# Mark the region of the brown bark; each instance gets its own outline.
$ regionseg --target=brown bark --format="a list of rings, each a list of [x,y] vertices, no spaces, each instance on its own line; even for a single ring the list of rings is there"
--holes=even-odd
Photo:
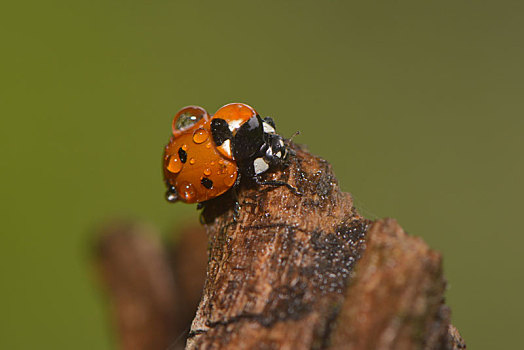
[[[271,179],[285,181],[299,189],[302,195],[295,195],[287,187],[243,189],[238,196],[243,206],[235,223],[231,212],[221,213],[222,199],[206,207],[205,216],[209,222],[207,229],[210,240],[209,262],[204,293],[188,339],[187,349],[417,349],[443,349],[451,347],[448,336],[449,312],[443,301],[445,283],[442,275],[440,254],[432,251],[419,239],[406,236],[394,220],[381,220],[373,223],[361,217],[355,209],[350,195],[341,192],[328,162],[297,149],[297,155],[286,170],[271,175]]]
[[[286,169],[268,175],[268,179],[282,180],[297,188],[302,194],[296,195],[286,187],[245,186],[237,193],[241,209],[235,218],[232,198],[223,195],[207,204],[203,214],[209,241],[207,275],[201,300],[187,339],[186,349],[464,349],[465,345],[457,331],[449,322],[450,311],[444,304],[445,281],[442,274],[440,254],[429,249],[421,239],[408,236],[393,219],[372,222],[360,216],[355,209],[350,194],[341,192],[328,162],[297,148],[297,154]],[[189,282],[200,266],[189,251],[203,251],[202,238],[189,249],[191,239],[187,237],[179,241],[186,246],[175,255],[175,282],[171,292],[177,301],[173,306],[175,318],[185,319],[192,308],[188,300],[199,290],[198,283]],[[105,259],[101,265],[105,265],[112,259]],[[179,332],[181,325],[171,328]],[[184,283],[193,287],[181,288]]]
[[[118,338],[119,348],[123,350],[156,350],[176,350],[184,348],[185,339],[200,299],[204,282],[207,258],[207,239],[204,228],[199,226],[180,227],[175,234],[176,245],[170,242],[167,249],[161,244],[159,234],[150,228],[127,222],[117,221],[107,224],[101,231],[96,248],[96,259],[98,268],[109,297],[112,317]]]
[[[443,303],[443,295],[445,288],[445,282],[442,276],[441,257],[437,252],[431,251],[421,239],[407,236],[395,220],[388,219],[375,222],[368,231],[366,252],[358,264],[352,284],[348,289],[337,320],[337,326],[333,331],[330,349],[446,349],[448,344],[449,310]]]
[[[179,295],[176,290],[168,257],[160,244],[159,237],[149,228],[123,222],[116,222],[108,225],[102,230],[100,239],[97,245],[97,264],[110,298],[113,317],[119,338],[120,348],[126,350],[157,349],[165,349],[173,340],[172,329],[180,328],[177,316],[180,308],[178,303]]]

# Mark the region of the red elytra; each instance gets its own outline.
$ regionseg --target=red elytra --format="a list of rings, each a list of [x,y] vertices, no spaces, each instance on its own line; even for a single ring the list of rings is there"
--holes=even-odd
[[[192,203],[203,202],[221,195],[231,188],[236,182],[238,175],[237,165],[232,156],[229,143],[218,148],[214,143],[210,126],[211,120],[215,118],[224,119],[228,124],[233,134],[245,122],[257,114],[253,108],[245,104],[239,103],[231,103],[220,108],[212,118],[207,113],[203,108],[196,106],[190,106],[183,108],[175,115],[172,126],[173,135],[165,149],[163,166],[165,182],[170,187],[174,188],[177,193],[170,193],[172,201],[180,200],[186,203]]]

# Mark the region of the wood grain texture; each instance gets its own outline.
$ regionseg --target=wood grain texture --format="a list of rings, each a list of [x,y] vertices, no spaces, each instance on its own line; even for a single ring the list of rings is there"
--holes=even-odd
[[[286,187],[258,186],[245,180],[236,197],[242,206],[235,216],[233,193],[207,202],[203,214],[207,236],[200,229],[184,229],[176,247],[166,249],[174,255],[167,255],[150,236],[140,238],[130,235],[103,236],[99,257],[99,262],[113,302],[123,349],[165,349],[164,344],[181,333],[187,335],[186,349],[444,349],[465,349],[465,344],[457,330],[450,323],[450,310],[444,303],[445,282],[440,254],[430,249],[421,239],[407,235],[394,219],[384,219],[373,222],[360,216],[354,207],[350,194],[341,192],[329,163],[294,145],[296,153],[288,167],[267,175],[266,180],[281,180],[297,188],[301,196]],[[150,322],[139,324],[144,328],[123,327],[137,316],[124,311],[132,305],[151,311]],[[189,332],[183,330],[193,314],[199,299],[199,304]],[[170,344],[170,350],[183,348],[183,339]],[[201,287],[205,263],[208,269],[203,292]]]
[[[191,330],[187,349],[226,348],[262,348],[299,349],[311,347],[314,342],[321,342],[340,303],[353,266],[360,256],[369,221],[359,216],[354,209],[350,195],[340,192],[328,162],[297,149],[298,154],[284,171],[270,175],[272,179],[283,180],[298,188],[302,195],[295,195],[287,187],[245,188],[238,195],[242,208],[235,223],[232,210],[221,212],[223,201],[216,201],[205,208],[205,217],[211,223],[207,225],[211,247],[204,294]]]
[[[440,255],[428,248],[422,240],[407,236],[394,220],[380,220],[374,223],[360,216],[355,209],[350,195],[340,191],[330,165],[325,161],[297,148],[297,154],[283,171],[268,175],[269,179],[285,181],[298,189],[303,195],[297,195],[284,186],[275,188],[243,188],[238,197],[242,207],[235,222],[232,210],[225,210],[222,199],[207,206],[204,215],[208,222],[207,230],[210,241],[209,260],[204,293],[187,342],[187,349],[442,349],[452,347],[448,336],[449,310],[443,303],[445,284],[442,274]]]

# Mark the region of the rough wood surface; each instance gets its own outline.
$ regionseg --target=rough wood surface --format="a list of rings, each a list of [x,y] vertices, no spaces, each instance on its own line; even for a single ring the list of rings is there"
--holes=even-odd
[[[215,203],[221,210],[223,204],[218,200],[207,207],[204,213],[207,220],[211,222],[207,227],[211,245],[206,283],[201,303],[191,329],[187,349],[226,348],[260,348],[305,349],[324,342],[343,296],[353,266],[360,256],[364,241],[364,236],[369,222],[356,214],[350,195],[340,192],[328,163],[299,150],[291,165],[282,172],[272,174],[274,179],[283,180],[298,188],[302,195],[298,196],[285,187],[251,188],[240,191],[239,198],[242,208],[235,223],[231,211],[215,216]]]
[[[237,220],[233,221],[232,210],[224,213],[222,200],[208,206],[204,214],[208,222],[207,231],[210,239],[209,262],[204,293],[189,335],[186,349],[438,349],[451,347],[448,336],[449,312],[443,301],[444,283],[439,254],[430,250],[420,239],[407,237],[393,219],[372,223],[360,216],[355,209],[350,194],[341,192],[328,162],[297,148],[297,155],[284,171],[270,175],[271,179],[284,180],[303,193],[299,197],[285,187],[242,189],[238,199],[243,204]]]
[[[443,304],[443,295],[445,288],[445,282],[442,275],[441,255],[431,250],[421,239],[407,236],[394,219],[379,220],[372,225],[367,235],[366,252],[358,264],[352,284],[347,291],[337,319],[337,326],[333,331],[331,349],[446,349],[450,310]],[[361,337],[362,334],[374,336]]]
[[[175,285],[168,257],[160,244],[159,237],[154,231],[149,228],[134,224],[123,222],[114,222],[106,226],[102,231],[96,249],[97,265],[109,295],[112,315],[119,338],[120,348],[124,350],[165,349],[173,340],[172,330],[180,328],[179,309],[178,301],[179,297]]]
[[[208,244],[207,275],[199,306],[187,337],[186,349],[464,349],[465,345],[458,332],[449,322],[450,312],[444,302],[445,281],[442,274],[441,255],[432,250],[420,239],[406,235],[394,219],[386,219],[372,222],[360,216],[355,209],[350,195],[341,191],[328,163],[299,148],[287,169],[268,175],[268,179],[285,180],[303,193],[298,196],[285,187],[244,186],[238,193],[241,209],[235,219],[232,198],[223,196],[207,204],[203,214],[208,241],[186,230],[173,257],[166,264],[172,266],[174,278],[173,287],[161,287],[171,292],[175,302],[171,306],[175,321],[165,321],[173,327],[166,338],[172,339],[180,332],[199,299],[201,279],[193,280],[205,264],[204,249]],[[108,256],[118,253],[106,249],[102,265],[116,266],[114,273],[106,274],[110,290],[125,289],[133,284],[122,282],[119,273],[127,275],[128,264],[116,263]],[[151,346],[147,347],[122,347],[126,349],[166,349]],[[170,349],[182,348],[183,340],[171,344]],[[116,302],[116,309],[126,305]],[[158,327],[157,323],[151,322],[151,328]]]

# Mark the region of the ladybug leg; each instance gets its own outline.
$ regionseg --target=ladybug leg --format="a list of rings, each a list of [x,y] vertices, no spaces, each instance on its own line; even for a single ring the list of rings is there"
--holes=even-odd
[[[199,217],[199,222],[201,225],[205,225],[206,223],[204,215],[204,213],[205,212],[201,211]]]
[[[240,213],[241,207],[240,203],[238,199],[238,195],[236,189],[236,187],[233,187],[232,192],[234,202],[233,207],[233,221],[235,224],[240,216]]]
[[[239,187],[240,183],[241,174],[239,172],[235,181],[234,185],[232,187],[231,191],[233,198],[234,202],[233,209],[233,222],[237,222],[238,217],[240,216],[240,212],[241,206],[239,202],[238,197],[237,188]]]
[[[199,215],[199,220],[200,224],[204,225],[207,223],[205,219],[204,214],[205,209],[206,205],[206,201],[202,202],[198,202],[196,208],[198,210],[201,210],[200,212]],[[204,209],[204,210],[203,210],[200,209]]]
[[[234,222],[238,222],[237,221],[240,215],[241,206],[237,199],[234,204],[233,213],[234,214],[233,219]]]
[[[234,202],[233,212],[234,216],[233,218],[233,222],[237,222],[237,220],[240,215],[240,211],[242,207],[242,205],[245,205],[256,206],[257,204],[253,202],[243,201],[242,204],[240,203],[237,190],[239,187],[241,174],[239,173],[236,181],[234,185],[231,190]]]
[[[294,149],[288,147],[286,150],[289,157],[290,156],[296,156],[296,154],[295,150],[292,150]]]
[[[255,202],[244,201],[243,200],[242,205],[248,205],[254,207],[258,206],[257,205],[257,203]]]
[[[276,187],[284,186],[288,188],[292,193],[298,196],[300,196],[304,193],[301,192],[295,187],[286,182],[277,180],[262,180],[259,178],[255,176],[254,179],[257,185],[266,185]]]
[[[240,203],[238,200],[238,198],[236,190],[239,187],[240,183],[241,173],[238,173],[238,175],[233,187],[232,191],[234,191],[234,199],[236,200],[235,205],[237,206],[238,204],[238,209],[240,209],[242,205],[247,205],[256,206],[257,204],[253,202],[243,201],[240,205]]]

